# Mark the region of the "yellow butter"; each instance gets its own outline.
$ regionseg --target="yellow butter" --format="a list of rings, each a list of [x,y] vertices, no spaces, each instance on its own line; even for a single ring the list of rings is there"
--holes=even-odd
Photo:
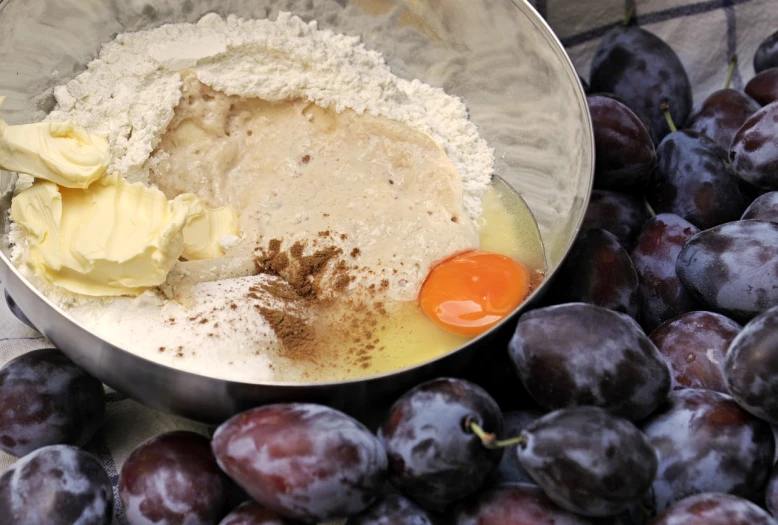
[[[207,209],[194,194],[187,194],[179,197],[187,200],[190,206],[190,213],[189,220],[184,229],[184,249],[182,255],[187,260],[196,260],[211,259],[224,256],[225,253],[219,242],[221,237],[226,235],[235,236],[239,235],[239,216],[237,210],[232,207],[225,207],[214,209]]]
[[[101,136],[89,133],[73,121],[40,123],[10,126],[0,119],[0,168],[10,171],[27,174],[39,179],[50,181],[67,188],[85,188],[102,176],[107,169],[110,159],[109,142]]]
[[[201,213],[201,206],[194,196],[183,195],[169,202],[162,192],[139,183],[132,184],[115,174],[103,178],[86,189],[60,188],[51,182],[38,181],[30,188],[17,195],[12,202],[11,218],[26,231],[28,246],[26,264],[44,280],[73,292],[93,296],[135,295],[164,282],[169,271],[184,251],[184,229],[192,216]]]

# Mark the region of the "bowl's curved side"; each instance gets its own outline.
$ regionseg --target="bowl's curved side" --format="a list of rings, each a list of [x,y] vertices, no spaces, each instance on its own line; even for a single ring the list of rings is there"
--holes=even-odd
[[[385,53],[389,64],[402,76],[421,79],[465,98],[486,139],[497,148],[497,172],[524,196],[536,216],[549,253],[549,269],[553,272],[567,251],[583,219],[593,177],[593,136],[584,94],[571,63],[552,31],[526,1],[483,0],[478,11],[471,0],[445,0],[427,3],[409,0],[352,0],[352,4],[400,6],[406,11],[391,18],[397,32],[388,41],[384,11],[378,10],[374,23],[352,23],[368,45]],[[93,335],[35,288],[10,261],[9,245],[4,237],[0,253],[0,279],[15,302],[35,327],[73,360],[103,382],[149,406],[200,421],[216,423],[245,408],[265,403],[303,399],[325,403],[359,416],[425,378],[461,373],[478,350],[487,349],[498,328],[443,356],[411,368],[367,379],[324,384],[241,383],[196,375],[149,361]],[[192,21],[209,11],[258,17],[271,16],[282,5],[314,6],[328,10],[319,20],[321,26],[338,30],[341,16],[351,16],[339,0],[309,2],[301,0],[243,2],[236,0],[186,2],[189,10],[182,10],[177,0],[158,0],[153,3],[80,0],[8,0],[0,5],[0,92],[10,96],[6,107],[12,123],[40,119],[53,104],[51,89],[76,74],[101,43],[123,29],[141,29],[169,21]],[[0,226],[4,229],[14,181],[12,174],[0,173]],[[397,45],[400,38],[412,39],[423,48]],[[514,322],[526,304],[500,325],[504,328]],[[497,48],[485,44],[500,34]],[[530,299],[534,300],[545,291],[544,285]],[[424,10],[423,5],[433,6],[432,15]]]

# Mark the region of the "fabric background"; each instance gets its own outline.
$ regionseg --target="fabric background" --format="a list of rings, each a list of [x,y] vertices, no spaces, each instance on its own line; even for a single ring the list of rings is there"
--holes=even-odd
[[[690,76],[695,92],[695,103],[700,103],[707,95],[723,87],[731,55],[737,53],[740,59],[732,87],[740,89],[754,74],[752,63],[754,52],[761,41],[778,28],[778,0],[533,0],[534,5],[556,31],[581,75],[588,80],[589,65],[601,37],[613,26],[620,23],[629,6],[637,4],[636,23],[666,40],[679,55]],[[190,430],[209,435],[213,429],[151,410],[116,392],[106,389],[107,410],[105,423],[99,433],[87,447],[104,465],[116,490],[119,469],[133,448],[146,439],[169,430]],[[15,318],[0,298],[0,365],[17,356],[31,350],[49,347],[47,340]],[[117,493],[116,524],[127,525]],[[0,453],[0,471],[12,464],[15,458]]]

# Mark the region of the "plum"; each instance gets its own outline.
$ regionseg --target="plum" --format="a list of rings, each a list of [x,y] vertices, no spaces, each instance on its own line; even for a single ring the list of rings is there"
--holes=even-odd
[[[710,312],[697,311],[683,314],[664,323],[651,333],[650,338],[668,361],[674,380],[673,389],[694,388],[712,390],[728,394],[724,374],[724,362],[728,347],[742,328],[738,323],[722,315]]]
[[[627,315],[580,302],[543,308],[528,312],[521,317],[509,347],[509,351],[524,386],[539,405],[548,410],[583,405],[592,405],[605,408],[615,414],[634,420],[644,419],[664,402],[669,391],[671,383],[669,368],[659,352],[634,320]]]
[[[638,116],[624,104],[612,97],[600,94],[588,96],[588,104],[592,120],[596,148],[595,187],[616,190],[639,190],[655,167],[657,159],[654,145],[648,130]]]
[[[748,500],[727,494],[713,493],[706,493],[689,497],[680,501],[652,521],[650,525],[778,525],[767,512]]]
[[[371,507],[359,514],[348,519],[345,525],[433,525],[433,523],[425,511],[408,499],[398,494],[389,494],[376,501]]]
[[[207,525],[217,522],[225,513],[232,483],[219,468],[211,451],[209,439],[201,435],[185,431],[175,431],[159,435],[144,442],[134,449],[122,466],[119,483],[119,493],[127,518],[131,525]]]
[[[113,519],[113,493],[109,477],[98,461],[91,455],[77,448],[66,445],[53,445],[40,448],[25,456],[4,471],[0,478],[0,521],[12,525],[110,525]]]
[[[614,235],[626,250],[631,249],[643,225],[650,217],[642,199],[632,195],[605,190],[594,189],[592,193],[590,199],[581,228],[582,231],[597,228],[605,230]]]
[[[727,386],[730,392],[740,405],[753,414],[774,424],[778,424],[778,307],[774,307],[750,321],[730,345],[724,367]]]
[[[646,198],[656,213],[675,213],[704,231],[717,225],[739,219],[748,204],[748,200],[741,190],[740,182],[727,161],[727,151],[708,137],[692,131],[676,131],[666,136],[657,148],[658,164],[646,187]]]
[[[83,446],[90,440],[103,422],[105,411],[105,399],[102,383],[89,375],[58,350],[51,348],[28,352],[8,362],[0,371],[0,449],[12,455],[20,457],[38,448],[49,445],[60,444]]]
[[[593,92],[613,93],[635,112],[650,123],[650,131],[656,145],[671,131],[660,108],[663,103],[672,102],[672,117],[679,126],[684,124],[693,108],[692,91],[688,76],[677,54],[659,37],[635,25],[615,27],[606,34],[600,43],[591,65],[590,84]]]
[[[763,190],[778,190],[778,102],[773,102],[759,110],[745,122],[733,139],[729,152],[731,164],[737,176],[745,182]]]
[[[257,502],[284,517],[306,521],[322,521],[344,518],[362,511],[376,499],[386,477],[387,461],[386,452],[377,438],[364,426],[341,412],[319,405],[300,403],[270,405],[249,410],[232,417],[216,430],[212,443],[212,449],[219,466]]]
[[[763,106],[765,106],[774,102],[778,101],[778,66],[764,71],[755,76],[745,87],[746,94]]]
[[[770,68],[778,67],[778,30],[760,43],[755,53],[754,60],[754,68],[757,74],[758,73]]]
[[[699,304],[689,293],[681,282],[676,272],[676,263],[677,257],[686,241],[694,235],[699,233],[699,229],[684,219],[674,214],[660,214],[646,222],[631,255],[632,260],[639,277],[641,305],[641,322],[645,329],[652,330],[665,321],[683,313],[701,308]]]
[[[688,240],[679,253],[676,263],[676,271],[682,283],[695,298],[710,309],[740,322],[746,321],[778,303],[778,286],[774,285],[778,273],[778,224],[764,221],[747,220],[728,223],[697,234]]]
[[[520,434],[524,441],[519,444],[518,452],[521,463],[549,498],[566,510],[586,516],[599,517],[616,515],[641,499],[652,483],[657,471],[657,454],[645,436],[629,421],[616,417],[598,407],[574,407],[553,412],[531,424]]]
[[[765,193],[754,200],[744,213],[741,220],[761,220],[778,223],[778,191]]]
[[[628,254],[614,235],[602,229],[590,229],[579,234],[565,260],[562,264],[548,293],[547,299],[555,303],[581,302],[593,304],[619,312],[625,313],[636,319],[639,314],[639,287],[638,276]]]
[[[477,491],[501,461],[503,450],[487,448],[469,426],[473,422],[486,431],[498,435],[502,434],[503,424],[502,415],[496,402],[479,386],[460,379],[440,378],[421,384],[407,392],[393,404],[378,434],[388,452],[390,482],[424,507],[437,511],[443,510],[452,503]]]
[[[454,525],[507,525],[511,524],[530,525],[591,525],[590,521],[569,512],[560,508],[549,499],[540,488],[534,485],[514,483],[510,483],[484,491],[463,504],[457,511],[454,521]]]
[[[686,123],[685,128],[708,137],[722,148],[728,151],[731,143],[736,133],[745,122],[749,118],[761,108],[760,103],[749,95],[733,89],[723,89],[713,93],[693,112]]]
[[[672,392],[666,406],[644,422],[642,429],[659,454],[659,469],[653,485],[653,507],[660,512],[680,499],[694,494],[708,492],[728,493],[749,498],[757,497],[767,481],[775,451],[775,442],[771,427],[744,410],[728,395],[708,390],[686,389]]]

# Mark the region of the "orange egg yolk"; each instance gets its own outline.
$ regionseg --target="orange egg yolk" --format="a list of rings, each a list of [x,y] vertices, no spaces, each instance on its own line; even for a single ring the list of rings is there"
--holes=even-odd
[[[503,319],[525,300],[530,291],[530,272],[526,267],[509,257],[494,253],[471,251],[456,255],[440,263],[433,268],[422,286],[419,298],[421,308],[428,317],[446,330],[465,336],[475,336],[487,330]]]

